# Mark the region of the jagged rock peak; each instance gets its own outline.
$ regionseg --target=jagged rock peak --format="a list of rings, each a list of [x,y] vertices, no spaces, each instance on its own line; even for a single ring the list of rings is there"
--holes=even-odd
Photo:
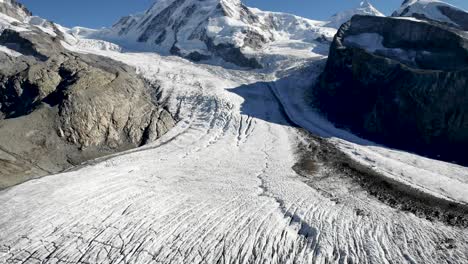
[[[2,13],[6,15],[22,21],[26,18],[32,15],[32,13],[22,4],[14,0],[0,0],[0,13]]]

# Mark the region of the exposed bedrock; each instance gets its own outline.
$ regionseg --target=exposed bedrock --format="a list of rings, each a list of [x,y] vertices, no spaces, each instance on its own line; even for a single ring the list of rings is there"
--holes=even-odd
[[[175,123],[174,117],[157,101],[158,86],[146,82],[136,74],[134,69],[107,58],[92,55],[76,54],[63,49],[60,43],[60,37],[54,38],[39,31],[21,32],[5,30],[0,37],[0,44],[26,55],[15,57],[0,52],[0,189],[23,181],[33,177],[55,173],[90,159],[143,145],[156,139],[167,132]]]
[[[364,16],[354,16],[352,20],[341,27],[334,39],[327,64],[314,90],[314,97],[316,105],[329,119],[337,124],[348,128],[364,137],[389,146],[404,149],[444,160],[468,164],[468,156],[465,152],[468,148],[468,41],[465,37],[465,32],[436,23],[415,21],[406,19]]]

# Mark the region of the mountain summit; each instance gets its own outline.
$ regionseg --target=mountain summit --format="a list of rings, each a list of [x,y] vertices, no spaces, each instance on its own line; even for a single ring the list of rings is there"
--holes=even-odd
[[[22,21],[26,18],[32,15],[32,13],[23,5],[19,3],[14,0],[0,0],[0,14],[3,14],[16,19]]]
[[[155,50],[161,53],[177,55],[196,61],[218,58],[242,67],[262,68],[256,57],[266,44],[280,40],[304,40],[309,43],[325,34],[330,40],[334,33],[333,30],[321,30],[323,22],[309,20],[292,15],[280,13],[264,12],[257,9],[247,7],[238,0],[161,0],[156,2],[146,12],[125,17],[119,20],[112,28],[99,32],[101,38],[117,42],[127,47],[141,49]]]
[[[238,61],[241,55],[235,48],[251,47],[252,48],[259,47],[273,37],[264,29],[259,17],[252,12],[238,0],[209,0],[205,1],[183,0],[164,0],[155,2],[149,10],[142,14],[124,17],[112,27],[112,33],[125,38],[157,47],[160,51],[183,56],[196,60],[207,59],[213,53],[219,55],[228,61],[233,61],[236,56]],[[256,62],[243,57],[236,63],[248,66],[257,67]]]
[[[355,15],[361,15],[380,16],[384,16],[384,14],[382,13],[373,6],[368,0],[365,0],[360,3],[359,7],[352,9],[346,10],[338,13],[332,16],[329,20],[330,22],[325,26],[336,28],[338,28],[343,24],[348,21]]]

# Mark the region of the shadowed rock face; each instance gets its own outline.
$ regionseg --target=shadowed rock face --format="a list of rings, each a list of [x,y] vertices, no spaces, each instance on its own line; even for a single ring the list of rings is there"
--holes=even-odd
[[[0,53],[0,189],[23,181],[35,176],[40,176],[57,172],[90,159],[143,145],[156,139],[167,132],[176,123],[171,114],[158,104],[155,96],[158,89],[157,84],[149,84],[136,75],[134,69],[107,58],[91,55],[76,54],[63,49],[59,42],[61,37],[54,38],[38,30],[27,32],[17,32],[6,29],[0,37],[0,44],[26,55],[18,57],[12,57],[4,53]]]
[[[451,8],[447,6],[440,6],[438,7],[441,13],[448,17],[453,21],[463,30],[468,31],[468,13],[462,11],[457,9]]]
[[[314,90],[315,102],[321,111],[332,121],[365,137],[390,146],[412,151],[449,161],[453,161],[468,164],[466,152],[468,145],[468,43],[462,31],[435,23],[419,22],[401,19],[364,16],[355,16],[352,20],[341,27],[335,38],[331,48],[326,68]]]

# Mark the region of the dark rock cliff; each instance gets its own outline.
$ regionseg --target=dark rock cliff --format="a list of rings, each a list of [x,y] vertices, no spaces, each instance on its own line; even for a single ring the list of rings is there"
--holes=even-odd
[[[438,23],[420,22],[404,19],[366,16],[354,16],[352,20],[341,27],[333,42],[326,67],[314,90],[315,105],[333,122],[347,128],[364,137],[386,145],[411,151],[434,158],[468,164],[468,104],[468,41],[464,32]]]

